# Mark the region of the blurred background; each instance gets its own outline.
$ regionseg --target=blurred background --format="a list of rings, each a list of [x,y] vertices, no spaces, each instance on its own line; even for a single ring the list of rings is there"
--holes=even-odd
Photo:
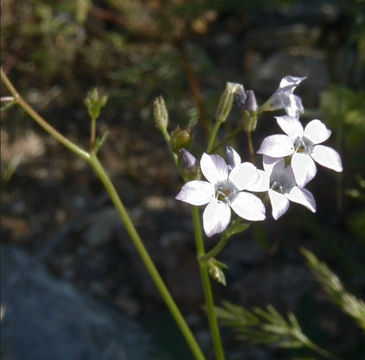
[[[246,89],[253,89],[260,105],[275,91],[283,75],[309,76],[295,92],[302,97],[306,112],[302,118],[304,123],[319,117],[333,132],[327,144],[340,151],[345,171],[339,175],[319,167],[317,176],[308,186],[316,198],[318,211],[315,215],[295,204],[277,223],[271,218],[232,238],[219,258],[228,264],[226,287],[214,283],[217,305],[224,299],[246,307],[273,305],[283,313],[290,310],[295,313],[305,333],[315,342],[344,359],[365,359],[365,342],[363,333],[352,320],[329,302],[298,251],[301,246],[310,249],[339,275],[348,290],[361,298],[365,298],[365,90],[365,2],[361,0],[246,0],[209,1],[205,0],[92,0],[29,1],[1,0],[1,65],[25,99],[57,129],[85,148],[89,142],[89,119],[83,103],[87,92],[96,86],[110,98],[98,121],[97,134],[110,133],[100,155],[151,254],[204,350],[211,354],[208,326],[202,307],[203,302],[189,207],[177,203],[174,199],[182,184],[162,137],[153,122],[153,98],[164,95],[170,118],[170,130],[192,126],[194,139],[190,151],[199,158],[207,143],[206,132],[213,122],[217,103],[227,81],[242,83]],[[142,265],[101,185],[87,165],[64,148],[44,132],[20,109],[13,107],[1,113],[2,308],[2,357],[8,360],[27,359],[191,359],[190,352]],[[238,341],[230,329],[222,329],[228,359],[321,359],[308,350],[282,350],[275,346],[261,347]],[[262,118],[253,137],[256,151],[265,135],[279,131],[271,113]],[[234,108],[220,135],[221,139],[240,122],[240,112]],[[242,132],[232,144],[249,160],[246,139]],[[206,240],[207,249],[215,245],[218,238]],[[1,96],[9,95],[2,84]]]

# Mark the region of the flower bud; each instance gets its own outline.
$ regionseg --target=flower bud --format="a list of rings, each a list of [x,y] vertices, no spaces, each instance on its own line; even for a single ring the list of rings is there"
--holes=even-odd
[[[159,97],[154,100],[154,114],[155,122],[156,126],[160,129],[166,129],[168,125],[168,113],[166,107],[165,102],[162,96]]]
[[[186,130],[182,129],[178,126],[173,132],[171,135],[171,141],[170,139],[171,148],[173,152],[178,153],[180,149],[184,148],[188,148],[192,140],[192,138],[190,132],[190,128]]]
[[[237,83],[227,82],[226,84],[226,88],[222,95],[221,95],[218,106],[216,116],[217,121],[221,122],[225,122],[231,110],[234,98],[235,93],[244,94],[244,89],[242,85]]]
[[[196,158],[189,152],[186,149],[182,148],[179,151],[181,162],[182,168],[187,171],[191,170],[194,168],[196,168]]]
[[[213,262],[209,262],[208,265],[208,271],[212,278],[219,283],[225,286],[226,286],[226,280],[225,275],[222,269]]]
[[[84,103],[87,108],[89,116],[93,119],[97,119],[99,117],[101,108],[105,106],[109,97],[105,95],[103,96],[102,97],[99,93],[98,89],[94,88],[93,90],[89,91],[85,99]]]
[[[246,93],[247,97],[242,107],[243,109],[244,110],[250,113],[257,112],[258,107],[257,104],[255,94],[253,90],[247,90]]]

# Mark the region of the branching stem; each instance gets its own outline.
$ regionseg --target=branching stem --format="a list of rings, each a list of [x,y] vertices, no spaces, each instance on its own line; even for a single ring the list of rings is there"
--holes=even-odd
[[[14,97],[16,101],[30,117],[34,119],[44,130],[71,151],[82,158],[89,163],[103,184],[120,216],[121,220],[125,227],[127,232],[155,285],[175,320],[182,333],[196,360],[206,360],[195,338],[161,277],[142,241],[125,207],[114,186],[101,163],[94,152],[89,153],[78,146],[66,138],[55,129],[30,106],[19,94],[6,75],[1,68],[1,78],[5,85]]]

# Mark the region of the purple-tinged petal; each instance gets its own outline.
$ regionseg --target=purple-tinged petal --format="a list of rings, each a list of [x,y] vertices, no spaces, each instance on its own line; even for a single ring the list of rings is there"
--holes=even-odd
[[[267,155],[271,157],[278,158],[286,156],[293,154],[294,150],[294,145],[292,140],[289,136],[281,134],[276,135],[272,135],[265,138],[262,143],[260,149],[256,152],[259,154]]]
[[[310,181],[315,177],[317,170],[316,166],[313,160],[310,155],[302,153],[294,153],[291,162],[291,166],[293,170],[296,182],[300,187],[303,187]]]
[[[248,191],[257,192],[264,192],[269,190],[270,180],[270,173],[262,170],[257,169],[259,176],[258,180],[254,183],[246,187],[246,188]]]
[[[285,116],[281,116],[275,117],[277,121],[278,124],[285,133],[293,139],[295,139],[298,137],[302,137],[303,135],[303,128],[301,123],[298,119],[298,118],[287,115]]]
[[[204,153],[201,158],[200,165],[202,172],[205,177],[210,183],[215,184],[226,181],[228,177],[228,168],[226,163],[222,157],[218,155],[211,155]]]
[[[277,220],[288,210],[290,203],[286,196],[280,193],[270,189],[268,192],[272,208],[272,215],[275,220]]]
[[[304,130],[304,136],[308,139],[314,144],[318,144],[323,142],[327,140],[330,136],[331,134],[331,130],[329,130],[323,122],[317,119],[314,119],[307,124]]]
[[[241,159],[240,155],[236,152],[234,148],[230,146],[228,146],[226,147],[226,151],[228,166],[231,168],[229,169],[233,169],[233,168],[241,163]]]
[[[203,213],[203,223],[204,231],[209,238],[215,234],[223,232],[227,227],[230,221],[231,217],[231,211],[228,204],[217,200],[213,200],[208,204]]]
[[[261,221],[265,219],[265,207],[261,200],[256,196],[248,192],[242,191],[237,194],[230,204],[231,207],[237,215],[244,219],[251,221]]]
[[[284,158],[275,158],[265,155],[263,155],[263,167],[265,171],[266,172],[270,174],[272,173],[274,166],[278,171],[278,169],[282,169],[284,172],[285,166],[285,162]]]
[[[229,180],[240,190],[243,190],[254,183],[258,180],[259,176],[257,169],[253,164],[248,162],[245,162],[240,164],[233,168],[229,176]]]
[[[308,77],[304,76],[306,77],[294,77],[292,76],[288,75],[281,79],[281,81],[279,87],[280,88],[289,87],[287,86],[293,87],[293,90],[304,80]]]
[[[311,155],[314,160],[319,164],[323,166],[333,170],[337,172],[342,172],[343,168],[342,165],[341,158],[338,152],[330,147],[322,145],[315,145],[312,151]]]
[[[205,181],[194,180],[186,183],[182,188],[175,198],[175,199],[186,202],[192,205],[198,206],[206,204],[214,199],[215,191],[214,185],[210,183]]]
[[[184,170],[189,170],[195,167],[196,165],[196,158],[189,152],[186,149],[182,148],[179,151],[181,159],[181,165]]]
[[[299,96],[292,94],[287,98],[289,99],[289,103],[285,108],[285,110],[289,116],[295,117],[299,117],[301,115],[300,114],[304,113],[304,107],[303,107],[301,98]]]
[[[316,211],[316,202],[314,198],[312,193],[306,189],[295,186],[292,189],[288,195],[289,200],[296,203],[300,204],[304,206],[312,212],[315,213]]]

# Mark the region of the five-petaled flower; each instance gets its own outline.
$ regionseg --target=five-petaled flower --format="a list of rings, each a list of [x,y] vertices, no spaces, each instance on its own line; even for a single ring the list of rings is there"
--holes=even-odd
[[[276,117],[277,122],[281,128],[287,135],[281,134],[268,136],[263,141],[260,148],[257,153],[270,156],[274,158],[278,158],[292,155],[291,164],[297,184],[302,187],[306,185],[316,175],[317,169],[314,161],[323,166],[338,172],[342,171],[342,164],[340,156],[337,151],[330,147],[319,144],[327,140],[331,136],[331,131],[326,127],[324,123],[317,119],[310,121],[304,129],[298,118],[289,116],[284,116]]]
[[[203,225],[205,233],[209,237],[222,232],[227,228],[231,218],[231,212],[230,208],[239,216],[244,219],[251,221],[261,221],[265,219],[265,208],[261,200],[256,196],[246,191],[253,184],[258,180],[259,176],[258,171],[254,165],[248,162],[241,163],[239,155],[231,148],[227,148],[228,162],[228,166],[221,156],[203,153],[200,163],[202,173],[207,180],[194,180],[186,183],[178,194],[175,199],[183,201],[196,206],[207,205],[203,213]]]
[[[283,109],[285,109],[286,113],[291,116],[298,117],[305,111],[302,104],[301,98],[293,93],[296,88],[307,77],[294,77],[289,75],[282,78],[279,87],[274,93],[262,106],[260,110],[263,111],[273,111]]]
[[[260,177],[256,183],[250,187],[251,191],[262,192],[267,190],[272,208],[272,215],[275,220],[278,220],[289,208],[290,201],[303,205],[311,211],[316,213],[316,202],[311,192],[304,188],[301,188],[297,186],[293,171],[290,165],[285,168],[285,160],[282,158],[274,158],[264,155],[263,158],[263,164],[264,170],[259,170]]]

